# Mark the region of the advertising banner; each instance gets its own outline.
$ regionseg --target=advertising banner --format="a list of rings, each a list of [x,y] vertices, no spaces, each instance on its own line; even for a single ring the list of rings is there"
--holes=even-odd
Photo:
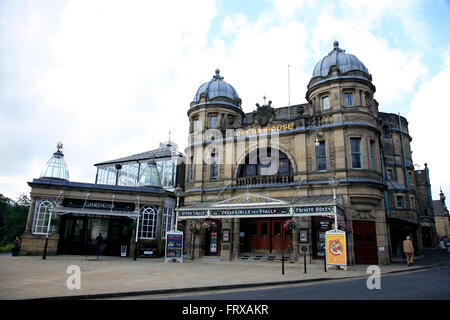
[[[171,231],[166,233],[165,260],[165,262],[175,259],[180,261],[180,263],[182,263],[183,251],[183,233],[179,231]]]
[[[332,265],[343,266],[346,270],[347,262],[346,234],[346,232],[339,230],[330,230],[325,233],[326,255],[326,260],[327,268]]]

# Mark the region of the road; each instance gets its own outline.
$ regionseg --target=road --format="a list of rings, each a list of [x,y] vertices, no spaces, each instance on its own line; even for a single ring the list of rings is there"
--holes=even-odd
[[[380,281],[381,288],[369,290],[367,287],[367,278],[363,278],[312,283],[297,285],[292,285],[273,287],[267,287],[256,289],[248,289],[220,291],[186,294],[155,296],[150,296],[134,297],[134,299],[143,299],[148,300],[153,299],[186,300],[450,300],[450,263],[424,270],[381,276]]]

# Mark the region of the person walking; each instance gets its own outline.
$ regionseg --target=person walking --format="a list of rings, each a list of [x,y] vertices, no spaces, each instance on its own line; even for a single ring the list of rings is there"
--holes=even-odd
[[[103,242],[103,238],[101,233],[100,232],[98,237],[97,235],[96,242],[96,249],[97,259],[98,261],[98,257],[101,252]]]
[[[447,251],[446,244],[446,242],[445,244],[446,240],[444,236],[443,238],[441,235],[440,242],[440,248],[442,252],[446,252]]]
[[[403,241],[403,250],[405,254],[406,258],[407,265],[409,266],[413,265],[414,249],[410,236],[407,236],[406,240]]]

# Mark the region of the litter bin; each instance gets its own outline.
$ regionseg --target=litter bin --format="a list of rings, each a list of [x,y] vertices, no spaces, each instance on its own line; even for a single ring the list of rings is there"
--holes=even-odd
[[[19,254],[20,247],[13,247],[12,249],[11,247],[11,252],[12,256],[18,256]]]

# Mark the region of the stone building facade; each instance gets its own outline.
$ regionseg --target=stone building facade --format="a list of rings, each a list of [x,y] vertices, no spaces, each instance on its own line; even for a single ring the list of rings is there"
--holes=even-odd
[[[447,237],[450,236],[450,220],[449,211],[446,205],[445,200],[446,198],[444,194],[441,189],[440,194],[440,200],[433,200],[434,217],[435,219],[436,231],[439,236],[443,236]]]
[[[104,240],[98,254],[118,256],[164,255],[165,233],[174,228],[175,217],[176,197],[173,191],[179,179],[184,179],[184,167],[179,165],[178,161],[183,155],[177,151],[174,143],[162,143],[160,148],[131,156],[96,164],[98,170],[94,183],[74,182],[69,180],[68,168],[65,163],[61,144],[46,165],[40,177],[28,183],[31,188],[31,204],[25,231],[22,237],[21,255],[42,255],[47,237],[48,237],[47,254],[72,254],[89,255],[97,253],[96,238],[101,234]],[[136,245],[140,248],[135,251]]]
[[[306,104],[277,107],[271,100],[257,105],[253,112],[244,113],[241,106],[242,102],[233,86],[224,81],[218,69],[212,80],[200,86],[188,111],[189,125],[189,145],[186,150],[186,177],[183,207],[178,209],[178,218],[186,224],[186,252],[194,258],[214,256],[227,260],[253,256],[271,259],[281,253],[286,254],[294,261],[301,261],[300,248],[306,245],[309,263],[324,258],[324,232],[333,228],[335,214],[340,226],[347,231],[348,264],[388,264],[397,253],[398,243],[405,233],[412,235],[419,253],[422,245],[421,232],[415,204],[415,184],[407,120],[398,115],[379,112],[378,103],[374,98],[376,89],[371,76],[364,64],[353,55],[346,53],[335,41],[332,51],[317,63],[306,91]],[[283,228],[291,219],[298,226],[292,230]]]

